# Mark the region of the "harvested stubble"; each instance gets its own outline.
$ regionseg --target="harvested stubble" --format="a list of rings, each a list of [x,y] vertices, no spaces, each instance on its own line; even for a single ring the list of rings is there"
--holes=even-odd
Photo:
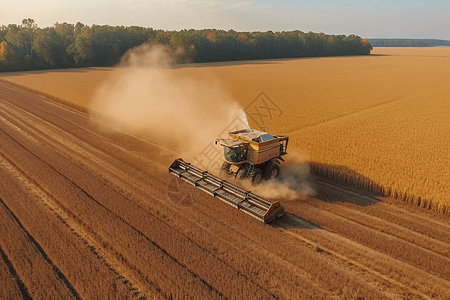
[[[22,275],[21,278],[28,289],[27,293],[29,293],[31,297],[43,299],[47,297],[55,299],[67,299],[73,297],[68,288],[58,276],[59,271],[45,255],[33,240],[29,233],[24,229],[22,225],[0,199],[0,221],[1,235],[0,244],[1,248],[5,250],[4,254],[9,257],[12,265],[16,272]]]
[[[0,299],[21,299],[21,294],[19,286],[24,284],[16,277],[15,278],[16,273],[12,266],[10,261],[1,247],[0,248],[0,277],[2,280],[2,287],[0,290]]]
[[[423,250],[416,252],[417,246],[413,243],[400,245],[402,241],[391,236],[383,234],[384,227],[380,226],[381,231],[367,227],[360,227],[342,217],[342,207],[334,204],[330,205],[321,201],[317,206],[304,203],[297,207],[293,206],[288,207],[292,212],[301,213],[310,219],[328,228],[345,232],[344,236],[353,237],[350,239],[342,238],[333,233],[320,230],[313,231],[294,229],[300,234],[321,246],[339,253],[346,253],[346,257],[352,257],[349,263],[366,266],[376,274],[385,274],[385,270],[389,270],[389,277],[400,285],[410,286],[413,281],[416,289],[423,291],[430,295],[434,294],[438,298],[447,299],[450,295],[448,288],[448,282],[432,271],[445,269],[444,265],[440,265],[436,260],[441,258],[433,254],[428,257],[431,252],[426,253],[427,258],[421,257]]]
[[[0,172],[0,178],[5,185],[0,187],[0,195],[4,198],[0,202],[0,208],[5,207],[15,219],[15,224],[21,224],[22,234],[19,234],[18,228],[12,227],[2,232],[9,233],[11,237],[3,239],[9,242],[4,251],[14,251],[18,246],[13,247],[11,241],[21,241],[21,235],[25,235],[30,242],[21,244],[22,250],[11,255],[12,263],[16,267],[19,279],[23,278],[25,284],[28,288],[31,295],[41,299],[56,298],[100,298],[105,295],[111,299],[127,299],[130,295],[128,288],[123,284],[116,282],[116,273],[105,263],[99,260],[93,247],[87,246],[86,242],[73,235],[69,228],[61,225],[61,221],[40,202],[33,199],[34,195],[29,195],[19,189],[19,180],[10,178],[11,174]],[[39,258],[48,264],[38,268],[38,263],[34,262],[30,265],[27,261],[27,257]],[[28,247],[38,254],[28,254]],[[101,285],[96,279],[102,278]],[[60,294],[55,293],[57,287]],[[45,292],[44,296],[37,293]],[[50,268],[53,272],[45,270]],[[23,265],[31,269],[26,269]],[[32,280],[37,280],[34,284]],[[34,276],[38,277],[39,281]]]

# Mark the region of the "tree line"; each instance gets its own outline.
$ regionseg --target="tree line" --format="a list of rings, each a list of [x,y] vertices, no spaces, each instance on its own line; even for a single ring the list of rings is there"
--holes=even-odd
[[[425,47],[446,46],[450,46],[450,41],[446,40],[432,39],[412,39],[390,38],[373,38],[368,40],[372,46],[377,47]]]
[[[309,57],[353,55],[368,55],[373,47],[367,40],[355,35],[329,35],[322,33],[296,31],[271,32],[239,32],[232,30],[225,31],[216,29],[167,31],[144,27],[134,26],[127,27],[123,26],[94,25],[88,26],[80,22],[76,24],[58,23],[51,27],[39,28],[33,19],[24,19],[20,25],[12,24],[0,27],[0,71],[9,71],[98,66],[111,66],[117,64],[122,56],[130,49],[143,43],[158,44],[165,44],[177,50],[182,49],[180,58],[180,62],[210,62],[244,60]]]

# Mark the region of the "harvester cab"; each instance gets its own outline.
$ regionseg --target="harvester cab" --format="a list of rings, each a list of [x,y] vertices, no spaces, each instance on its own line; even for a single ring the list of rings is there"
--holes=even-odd
[[[249,144],[243,142],[239,140],[233,140],[235,139],[231,140],[225,140],[220,144],[223,146],[224,152],[224,159],[230,163],[233,164],[237,164],[242,162],[246,160],[247,155],[247,151]]]
[[[279,176],[279,166],[280,162],[285,160],[281,157],[287,154],[287,149],[289,137],[284,135],[272,135],[266,132],[249,129],[229,132],[230,139],[217,139],[215,144],[220,143],[224,150],[224,161],[221,167],[221,176],[226,176],[238,179],[243,179],[247,178],[257,185],[261,180],[275,178]]]

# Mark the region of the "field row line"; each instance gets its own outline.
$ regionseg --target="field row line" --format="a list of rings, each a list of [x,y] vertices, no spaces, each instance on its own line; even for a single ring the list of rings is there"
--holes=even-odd
[[[4,278],[1,275],[2,280],[2,289],[0,289],[0,296],[9,297],[12,299],[12,297],[17,297],[20,295],[22,300],[33,300],[29,293],[24,283],[21,279],[8,256],[0,245],[0,264],[3,262],[5,265],[10,276],[12,276],[13,280],[6,282],[4,282],[8,280],[7,276],[9,275],[0,272],[0,274],[6,277]],[[0,266],[0,271],[2,271],[2,266]]]
[[[384,240],[388,240],[392,243],[396,241],[396,240],[409,246],[413,249],[427,253],[431,255],[427,258],[434,258],[434,260],[437,260],[445,265],[446,263],[450,265],[450,259],[442,254],[436,253],[419,245],[417,245],[409,241],[389,234],[376,229],[367,224],[365,224],[357,220],[353,220],[346,217],[344,217],[329,209],[323,209],[322,207],[318,207],[310,203],[305,204],[318,209],[327,214],[333,215],[337,220],[345,220],[352,228],[354,224],[364,228],[370,232],[373,232],[375,237],[383,237]],[[435,276],[441,276],[444,274],[440,274],[436,271],[437,263],[432,264],[424,259],[421,259],[417,261],[410,258],[409,259],[404,256],[401,256],[396,258],[408,264],[412,265],[420,269],[425,270],[428,272],[435,271],[433,272]],[[393,251],[391,253],[382,247],[381,247],[376,250],[391,256],[400,254]],[[447,280],[450,273],[448,271],[446,276]],[[351,235],[348,235],[345,237],[351,239]],[[425,265],[431,269],[424,269]],[[341,233],[339,234],[344,236],[346,235]],[[361,240],[357,242],[361,244]],[[327,230],[331,231],[328,227]]]
[[[28,130],[32,131],[36,136],[42,137],[47,135],[46,142],[51,144],[55,149],[60,149],[63,156],[68,157],[72,160],[77,164],[84,161],[74,157],[74,156],[83,157],[83,153],[85,154],[88,152],[82,151],[78,151],[77,147],[69,147],[74,144],[70,142],[66,139],[59,139],[53,134],[48,133],[46,135],[42,130],[47,131],[43,126],[42,128],[39,124],[32,122],[27,122]],[[107,171],[113,174],[117,174],[122,173],[120,169],[116,169],[109,164],[105,161],[98,159],[96,161],[98,166],[103,168]],[[214,256],[220,261],[225,264],[228,264],[213,253],[207,249],[205,249],[200,245],[188,237],[185,237],[190,241],[210,254]],[[150,197],[154,200],[166,205],[165,201],[162,201],[158,198],[153,195],[149,194],[144,194],[140,197],[143,199]],[[168,226],[172,227],[164,219],[159,217],[155,214],[151,213],[153,217],[157,218]],[[97,168],[94,167],[90,168],[90,164],[82,163],[80,164],[84,166],[92,171]],[[144,187],[140,187],[142,188],[135,189],[133,193],[138,193],[141,191],[145,191]],[[54,126],[51,127],[56,130],[60,133],[66,133],[58,128]],[[34,131],[31,125],[35,127],[40,129],[41,131],[38,133]],[[205,228],[197,222],[194,223],[198,226],[202,226],[204,230],[210,231],[206,228]],[[121,179],[125,180],[129,177],[122,175],[119,180]],[[145,208],[136,203],[134,204],[138,206],[142,209],[148,212]],[[51,139],[57,139],[52,143]],[[60,140],[58,144],[54,144],[58,140]],[[62,149],[62,146],[66,146],[64,148],[68,150]],[[86,147],[93,147],[86,144]],[[246,278],[250,281],[253,280],[250,278]],[[122,191],[116,190],[116,191],[120,193]],[[262,289],[265,289],[261,286],[258,286]],[[128,185],[132,184],[129,181]],[[175,207],[171,206],[172,210]],[[100,175],[102,178],[102,174],[97,174]],[[20,122],[17,119],[16,122]],[[26,126],[24,123],[22,126]],[[90,154],[89,157],[93,157]],[[108,168],[104,167],[108,165]],[[108,178],[109,181],[112,178]],[[209,217],[207,214],[205,217]],[[64,144],[71,143],[68,145]],[[234,270],[237,272],[239,270]],[[222,239],[224,242],[226,241]],[[67,152],[70,151],[71,153]]]
[[[151,195],[148,194],[144,195],[144,194],[140,197],[143,198],[148,198],[148,196],[150,196],[159,202],[165,202],[160,199],[154,198],[154,196],[150,194]],[[225,261],[223,261],[208,249],[205,249],[205,251],[206,251],[224,263],[227,264]],[[81,156],[81,154],[77,153],[76,152],[74,149],[70,149],[70,147],[67,147],[67,150],[69,150],[75,154],[77,154]],[[108,170],[109,170],[109,166],[107,169],[106,166],[107,165],[100,164],[100,167],[104,168]],[[82,165],[85,167],[91,166],[88,164],[84,163]],[[198,246],[204,248],[192,240],[190,241],[193,242]],[[203,226],[199,224],[201,223],[196,222],[195,224],[199,225],[197,226]],[[166,223],[164,220],[159,217],[157,218]],[[142,187],[141,189],[137,189],[137,191],[139,191],[143,190]],[[251,278],[248,278],[248,280],[253,281]],[[53,136],[53,134],[51,134],[47,137]],[[63,155],[67,157],[67,153]],[[40,133],[35,133],[40,136]],[[63,146],[61,145],[57,146],[59,147]],[[121,178],[125,178],[127,177],[123,177]],[[173,206],[171,206],[172,208],[173,210]],[[66,151],[64,150],[63,150],[64,152]],[[93,169],[95,169],[94,166]],[[110,180],[110,178],[107,179]],[[166,203],[163,204],[166,205]],[[209,216],[208,216],[209,218],[211,217]],[[189,238],[188,238],[189,240],[191,239]],[[255,282],[254,282],[255,284],[257,283]],[[262,288],[262,286],[259,287]]]
[[[101,249],[105,248],[106,243],[102,239],[99,234],[80,219],[66,206],[53,195],[50,191],[45,188],[23,170],[9,158],[0,153],[3,159],[7,160],[10,165],[25,178],[31,182],[34,188],[36,188],[40,193],[45,195],[44,199],[46,199],[45,203],[50,207],[61,221],[72,230],[75,235],[82,239],[89,248],[91,252],[103,261],[103,263],[115,273],[119,274],[118,270],[122,271],[121,275],[130,280],[130,272],[122,273],[126,270],[130,270],[129,266],[122,263],[123,259],[117,258],[117,255],[113,255],[114,251],[110,251],[109,255],[106,253],[102,253]],[[33,153],[16,141],[18,145],[41,161],[65,178],[65,176],[43,161]],[[142,280],[138,280],[137,278],[133,278],[131,281],[142,289],[145,285]],[[112,261],[107,257],[116,257],[116,259]],[[15,140],[1,129],[0,130],[4,133],[8,135],[11,139]],[[85,194],[89,196],[85,191],[81,191]],[[67,181],[73,184],[70,180]]]
[[[405,237],[401,237],[395,230],[391,230],[388,234],[387,232],[378,230],[374,225],[370,224],[370,222],[365,222],[355,217],[350,218],[345,212],[351,211],[352,212],[359,215],[364,214],[356,210],[350,209],[347,207],[337,204],[335,205],[339,205],[339,209],[345,211],[339,214],[339,210],[329,208],[325,205],[317,206],[313,205],[314,206],[326,211],[336,216],[341,217],[351,222],[357,223],[361,226],[369,228],[386,235],[391,235],[410,244],[412,244],[423,249],[424,250],[444,257],[449,258],[448,256],[441,253],[438,253],[431,250],[423,245],[420,245],[416,243],[413,243]],[[445,241],[430,237],[422,233],[416,231],[394,223],[388,220],[383,219],[379,217],[370,215],[370,217],[380,222],[387,222],[390,226],[405,230],[412,231],[421,239],[429,239],[438,244],[444,247],[450,247],[450,241]],[[323,185],[327,185],[342,191],[344,193],[353,194],[362,197],[370,199],[377,200],[375,198],[353,191],[347,190],[335,184],[328,182],[319,179]],[[311,205],[313,204],[309,203],[307,204]]]
[[[142,286],[144,285],[137,280],[131,280],[132,276],[130,272],[127,272],[129,268],[120,263],[120,260],[111,260],[110,255],[106,252],[102,251],[103,247],[102,246],[103,242],[98,234],[84,222],[78,218],[73,212],[64,205],[53,195],[37,182],[37,181],[27,174],[16,164],[7,157],[0,153],[1,158],[8,164],[7,168],[19,178],[23,185],[37,194],[40,201],[50,209],[56,216],[62,225],[66,226],[75,236],[81,240],[84,245],[88,248],[93,255],[112,272],[117,275],[120,281],[125,281],[132,282],[137,286]],[[136,289],[131,285],[130,290]]]
[[[90,164],[82,164],[86,166]]]
[[[176,258],[172,256],[164,249],[156,243],[150,239],[142,232],[125,220],[117,214],[99,202],[95,199],[85,190],[63,174],[57,170],[53,167],[49,165],[35,154],[24,147],[29,153],[30,153],[42,162],[48,165],[51,169],[57,173],[66,180],[72,184],[94,203],[100,207],[104,210],[115,216],[116,219],[125,224],[138,234],[144,238],[149,242],[165,256],[188,272],[194,277],[207,286],[207,290],[214,291],[219,295],[221,295],[220,291],[215,291],[214,287],[210,285],[202,279],[198,277],[198,275],[184,265]],[[106,241],[100,241],[100,244],[107,245]],[[120,254],[120,259],[124,262],[124,256]],[[115,252],[118,251],[111,248],[109,252]],[[87,228],[89,231],[93,232],[93,229]],[[176,285],[176,282],[172,282],[172,283]],[[17,141],[16,141],[19,145],[21,144]],[[82,223],[81,219],[79,222]],[[166,279],[170,280],[169,278]]]
[[[396,285],[407,291],[412,291],[416,294],[419,295],[425,299],[431,300],[431,299],[423,295],[423,293],[410,286],[407,286],[375,270],[367,266],[352,259],[330,249],[326,247],[317,245],[317,243],[289,230],[286,230],[278,226],[284,232],[289,235],[294,237],[311,246],[316,247],[316,251],[328,254],[333,256],[337,258],[345,263],[350,263],[354,265],[363,270],[370,272],[376,276],[386,281]]]
[[[107,126],[111,131],[111,129],[127,135],[150,145],[171,153],[175,156],[179,156],[179,153],[173,149],[160,145],[149,140],[144,137],[131,133],[119,126],[117,126],[117,120],[110,120],[98,112],[92,112],[85,108],[68,101],[53,96],[47,93],[41,92],[37,90],[29,88],[23,85],[5,80],[0,78],[1,85],[17,91],[30,93],[30,94],[38,96],[48,104],[76,115],[88,122],[95,122],[95,126]],[[84,127],[82,127],[77,124],[56,114],[52,114],[52,116],[81,129],[99,138],[107,140],[110,143],[125,149],[124,145],[119,144],[112,140],[107,138],[106,137]],[[6,99],[4,99],[25,113],[29,113]],[[28,103],[28,105],[42,111],[42,109],[32,103]],[[14,96],[0,89],[2,92],[11,97]],[[43,119],[40,119],[49,125],[55,126]],[[49,114],[46,110],[42,112]],[[128,150],[132,152],[131,148],[126,150]],[[106,121],[106,125],[102,123]]]
[[[70,282],[60,269],[55,265],[50,257],[46,253],[39,244],[22,224],[15,214],[11,210],[0,197],[0,205],[7,213],[17,226],[22,231],[26,238],[29,242],[36,250],[41,256],[51,267],[56,275],[59,279],[68,289],[72,294],[75,299],[79,300],[81,299],[79,295]]]
[[[385,234],[381,235],[368,231],[365,227],[308,203],[306,203],[297,209],[303,212],[302,217],[309,219],[325,229],[325,231],[318,230],[318,234],[313,234],[308,231],[302,230],[302,235],[317,244],[323,244],[338,253],[342,253],[346,256],[377,272],[383,274],[385,270],[389,270],[389,275],[405,286],[410,286],[417,291],[420,289],[424,293],[428,295],[437,295],[448,296],[448,287],[450,287],[450,282],[444,278],[442,272],[445,272],[446,258],[442,258],[432,253],[432,257],[434,263],[430,266],[426,265],[427,257],[419,256],[420,260],[417,264],[411,257],[415,257],[415,247],[402,247],[402,244],[393,243],[396,239]],[[421,281],[416,279],[420,276],[428,281]],[[434,286],[429,286],[426,282],[434,282]]]
[[[91,200],[95,202],[102,207],[112,213],[123,222],[127,224],[137,231],[143,236],[145,236],[144,234],[129,224],[119,216],[105,207],[97,201],[91,197],[88,193],[81,188],[77,186],[77,187],[85,193]],[[83,224],[84,228],[81,230],[76,230],[80,235],[80,232],[86,232],[86,230],[93,233],[94,231],[90,228],[86,228],[87,226],[85,223],[84,225],[80,219],[79,221],[75,222],[70,222],[76,224],[76,223]],[[167,255],[169,254],[165,251],[165,250],[155,243],[153,241],[149,240],[151,242],[161,251]],[[61,202],[57,201],[53,196],[52,198],[59,204],[55,205],[59,208],[60,207],[64,207],[65,211],[68,208],[63,206]],[[35,181],[35,184],[41,188],[43,190],[44,190],[47,195],[52,195],[44,189],[37,183]],[[62,176],[65,177],[69,182],[70,180],[69,179],[59,172],[53,168],[52,169],[57,172]],[[49,135],[48,134],[46,141],[51,142],[48,140],[53,138]],[[41,136],[42,132],[39,133],[35,132],[33,133],[37,136]],[[61,147],[62,146],[58,146],[53,143],[51,143],[53,146],[60,149]],[[53,128],[59,131],[62,129],[57,128],[52,124],[51,124]],[[74,150],[77,150],[75,149],[71,149],[76,154],[80,155],[80,153]],[[181,265],[182,264],[178,262],[176,258],[172,257],[173,260]],[[76,218],[76,216],[72,213],[69,214],[73,216],[70,218]],[[68,216],[67,214],[65,218],[64,218],[67,223],[68,221]],[[215,289],[211,286],[209,286],[205,281],[204,283],[208,285],[210,290],[211,289]],[[98,165],[103,166],[101,165],[106,165],[104,161],[103,163],[99,163]],[[100,241],[95,244],[103,244],[105,243]],[[30,128],[29,126],[28,130],[35,131]],[[119,269],[124,269],[123,266],[118,268]],[[159,199],[155,198],[154,199],[159,201]],[[88,239],[92,241],[93,240],[92,238]],[[25,123],[21,125],[25,126]],[[23,133],[22,129],[20,133]],[[72,184],[76,185],[76,184],[72,182]],[[69,146],[68,149],[70,149],[71,148]],[[200,247],[202,246],[198,245],[196,245]],[[192,273],[193,274],[196,276],[196,274]],[[30,126],[31,124],[27,125]],[[141,209],[143,209],[142,206]],[[96,239],[95,237],[94,240]]]

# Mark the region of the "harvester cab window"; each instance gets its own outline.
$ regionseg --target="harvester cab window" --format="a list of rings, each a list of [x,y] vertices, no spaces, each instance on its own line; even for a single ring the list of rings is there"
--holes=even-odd
[[[230,162],[239,162],[244,160],[244,151],[242,146],[236,146],[230,147],[224,146],[224,159]]]

